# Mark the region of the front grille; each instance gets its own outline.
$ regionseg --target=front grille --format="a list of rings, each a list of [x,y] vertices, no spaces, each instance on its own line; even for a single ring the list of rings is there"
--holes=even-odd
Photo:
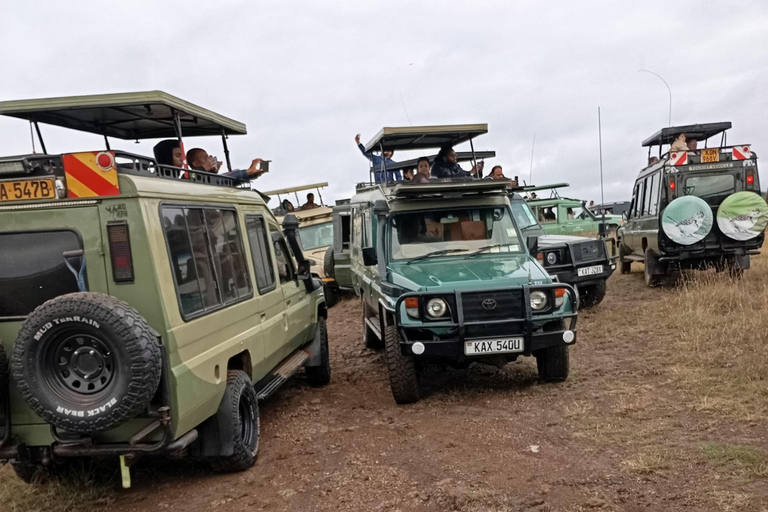
[[[591,241],[580,242],[572,245],[572,258],[574,264],[603,260],[605,259],[605,243],[601,240],[593,240]]]
[[[519,318],[524,316],[523,303],[523,295],[522,290],[506,290],[502,291],[468,293],[462,294],[462,299],[464,320],[468,322],[487,320],[499,320],[513,318]]]

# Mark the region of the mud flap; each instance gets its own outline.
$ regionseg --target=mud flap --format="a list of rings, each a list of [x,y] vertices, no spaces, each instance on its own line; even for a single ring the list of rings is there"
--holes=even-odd
[[[659,262],[658,258],[650,253],[650,251],[646,252],[645,264],[650,275],[665,275],[667,269],[665,265]]]
[[[322,364],[321,357],[321,341],[322,337],[320,332],[319,323],[316,326],[315,334],[313,340],[304,350],[308,353],[310,357],[304,366],[309,367],[318,367]]]
[[[216,414],[204,421],[197,429],[199,433],[198,440],[190,446],[190,454],[195,457],[208,457],[229,456],[234,453],[234,440],[232,436],[232,429],[230,425],[231,412],[229,408],[231,401],[231,387],[227,386]]]

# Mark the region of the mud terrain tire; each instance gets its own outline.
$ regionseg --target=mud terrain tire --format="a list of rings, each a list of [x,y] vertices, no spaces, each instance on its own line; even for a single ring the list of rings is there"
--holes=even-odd
[[[327,330],[325,318],[319,317],[317,325],[321,339],[320,342],[320,356],[321,362],[319,366],[305,367],[305,371],[308,383],[314,387],[320,387],[330,383],[331,371],[329,357],[329,351]]]
[[[65,295],[49,300],[33,311],[22,325],[14,349],[12,360],[12,372],[18,388],[28,405],[47,422],[62,430],[86,434],[110,429],[137,415],[146,408],[157,390],[162,369],[161,349],[156,336],[143,317],[126,303],[104,294],[81,292]]]
[[[604,280],[597,283],[578,287],[579,291],[580,307],[589,308],[598,305],[605,297],[607,285],[605,280]]]
[[[334,268],[335,262],[333,254],[333,247],[329,247],[326,251],[324,258],[324,269],[325,277],[332,278],[334,277]]]
[[[385,338],[386,358],[392,393],[397,404],[407,404],[415,402],[419,400],[419,391],[418,374],[416,366],[416,361],[411,357],[403,355],[399,344],[400,338],[396,327],[390,325],[385,328]]]
[[[248,374],[241,370],[229,370],[227,376],[227,383],[224,396],[217,415],[222,415],[218,423],[224,423],[231,432],[233,443],[233,451],[230,455],[209,458],[213,470],[219,472],[238,472],[247,470],[254,465],[258,456],[260,441],[260,422],[258,402],[257,396]]]
[[[567,379],[569,372],[569,354],[567,346],[558,346],[556,347],[551,347],[540,350],[535,353],[539,378],[545,382],[561,382]]]

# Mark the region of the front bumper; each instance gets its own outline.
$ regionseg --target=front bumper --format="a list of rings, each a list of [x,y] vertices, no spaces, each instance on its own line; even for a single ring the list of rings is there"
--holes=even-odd
[[[539,350],[550,347],[573,345],[576,341],[576,330],[578,298],[574,288],[564,283],[553,283],[541,285],[524,285],[514,288],[522,291],[522,298],[524,315],[495,320],[489,319],[469,321],[464,318],[462,296],[469,293],[484,292],[489,290],[458,290],[451,292],[414,292],[401,295],[395,303],[395,318],[400,338],[400,346],[403,354],[425,358],[445,358],[457,361],[481,359],[489,355],[464,355],[464,344],[473,341],[518,338],[523,338],[524,348],[522,352],[499,354],[505,356],[530,355]],[[403,301],[410,297],[417,297],[425,301],[433,297],[445,298],[450,295],[453,297],[455,308],[451,313],[451,318],[444,321],[427,321],[414,325],[409,316],[409,322],[403,323],[402,318]],[[540,314],[534,314],[530,306],[530,290],[545,290],[564,287],[569,297],[572,310],[568,312],[561,311],[563,307]],[[467,331],[473,327],[493,328],[498,327],[492,335],[479,337],[468,336]],[[416,341],[424,345],[423,353],[415,354],[412,347]],[[563,328],[543,330],[546,324],[550,325],[561,320]],[[564,338],[568,332],[572,333],[572,341],[566,342]],[[432,333],[432,339],[426,339],[425,333]]]

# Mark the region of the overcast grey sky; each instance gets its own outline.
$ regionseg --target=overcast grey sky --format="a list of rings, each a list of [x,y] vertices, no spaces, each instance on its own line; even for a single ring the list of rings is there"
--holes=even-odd
[[[328,180],[325,199],[347,198],[367,175],[367,164],[353,143],[356,132],[367,142],[382,126],[397,126],[486,122],[490,133],[477,139],[475,149],[495,150],[506,175],[528,180],[532,138],[536,134],[533,183],[570,182],[569,196],[600,201],[597,108],[602,107],[605,201],[629,199],[635,174],[646,160],[641,141],[668,123],[668,91],[658,77],[637,71],[646,68],[662,75],[673,89],[672,124],[732,120],[729,143],[751,143],[758,154],[767,150],[768,2],[617,2],[448,0],[440,1],[219,1],[23,2],[0,0],[0,70],[0,100],[160,89],[248,124],[248,135],[230,139],[234,167],[247,167],[253,157],[272,158],[271,172],[255,183],[263,190]],[[49,152],[100,149],[103,144],[100,137],[42,126]],[[27,153],[31,147],[28,123],[0,117],[0,155]],[[148,155],[154,142],[114,141],[113,146]],[[195,143],[222,157],[220,139],[210,138]]]

